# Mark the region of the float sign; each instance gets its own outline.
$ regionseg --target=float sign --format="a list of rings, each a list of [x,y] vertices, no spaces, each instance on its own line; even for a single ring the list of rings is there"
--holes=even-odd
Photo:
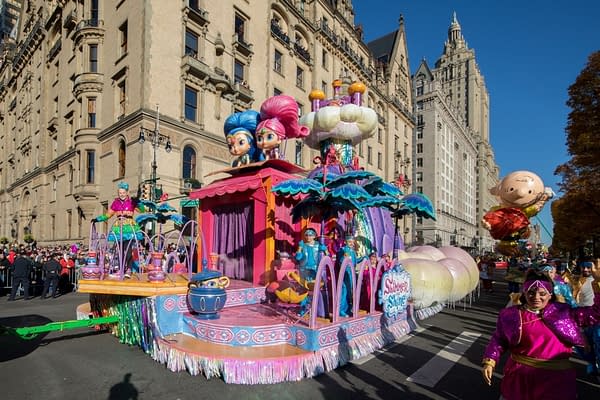
[[[386,318],[393,319],[398,315],[402,313],[406,310],[408,300],[410,296],[410,275],[397,263],[394,267],[383,273],[381,283],[381,287],[378,294],[379,300],[379,304],[383,304],[383,311]]]

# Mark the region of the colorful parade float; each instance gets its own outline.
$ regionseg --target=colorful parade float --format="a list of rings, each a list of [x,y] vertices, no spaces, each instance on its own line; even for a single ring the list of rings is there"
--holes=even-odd
[[[460,248],[423,246],[405,250],[396,221],[409,213],[435,219],[432,203],[422,194],[405,195],[399,188],[360,167],[352,147],[374,134],[379,120],[373,110],[361,105],[366,86],[355,82],[343,94],[341,81],[334,81],[334,97],[326,100],[322,91],[311,92],[312,111],[299,120],[296,100],[284,95],[268,98],[259,110],[233,114],[224,122],[225,137],[234,160],[232,167],[219,172],[225,176],[189,194],[199,205],[198,221],[186,221],[165,203],[143,202],[126,206],[105,234],[98,233],[93,223],[88,262],[79,285],[79,292],[90,293],[90,302],[78,308],[78,318],[116,318],[118,322],[106,325],[122,343],[137,346],[171,370],[222,378],[230,384],[267,384],[313,377],[373,352],[415,329],[418,321],[439,311],[444,306],[468,298],[479,282],[475,261]],[[301,140],[320,153],[309,172],[282,158],[287,139]],[[157,233],[151,237],[137,227],[150,221],[158,225]],[[182,229],[164,235],[159,228],[170,219]],[[108,215],[95,219],[100,222],[114,215]],[[144,212],[133,217],[136,207]]]

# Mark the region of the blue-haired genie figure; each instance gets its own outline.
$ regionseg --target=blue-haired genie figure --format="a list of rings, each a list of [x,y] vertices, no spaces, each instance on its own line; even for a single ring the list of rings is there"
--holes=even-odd
[[[109,242],[117,242],[121,241],[121,254],[125,261],[125,268],[130,271],[131,262],[132,258],[131,253],[133,246],[132,240],[143,240],[143,234],[139,226],[133,218],[135,212],[143,211],[139,205],[137,197],[133,198],[129,196],[129,184],[121,181],[118,185],[118,196],[113,200],[107,213],[95,217],[91,222],[103,222],[109,220],[111,217],[116,215],[118,219],[113,226],[111,231],[108,235]]]
[[[233,168],[259,161],[263,159],[262,154],[256,146],[255,131],[260,119],[260,114],[253,110],[250,110],[242,112],[234,113],[227,118],[224,125],[224,132],[230,154],[237,157],[232,163]]]

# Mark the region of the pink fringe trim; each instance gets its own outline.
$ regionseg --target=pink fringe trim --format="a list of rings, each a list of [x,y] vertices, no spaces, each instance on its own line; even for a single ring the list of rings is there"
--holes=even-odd
[[[176,372],[187,370],[191,375],[205,375],[207,379],[215,377],[222,377],[226,383],[243,384],[271,384],[288,381],[297,381],[307,378],[311,378],[325,372],[330,371],[353,360],[366,356],[383,347],[388,343],[409,333],[410,328],[406,321],[401,321],[380,331],[355,338],[347,342],[321,349],[317,351],[291,357],[257,359],[213,358],[191,353],[187,353],[164,340],[156,340],[150,354],[153,359],[167,366],[171,371]]]

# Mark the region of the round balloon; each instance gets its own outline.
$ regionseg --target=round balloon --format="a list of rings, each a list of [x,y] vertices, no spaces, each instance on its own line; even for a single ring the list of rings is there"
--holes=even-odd
[[[423,245],[425,246],[415,246],[408,249],[407,252],[411,253],[416,253],[428,255],[431,259],[436,260],[436,261],[441,259],[446,258],[446,255],[437,248],[433,246],[427,245]]]
[[[471,278],[468,268],[460,261],[453,258],[445,258],[438,261],[441,264],[447,268],[452,276],[453,280],[453,285],[448,300],[451,302],[455,302],[462,299],[472,291],[471,284]]]
[[[416,258],[408,258],[400,261],[405,270],[410,273],[411,281],[412,298],[415,309],[419,309],[429,307],[435,302],[442,302],[448,300],[452,287],[452,276],[447,268],[436,261]]]
[[[442,246],[439,250],[446,255],[447,258],[453,258],[461,261],[464,266],[468,269],[471,278],[471,282],[470,284],[471,290],[474,290],[477,286],[479,282],[479,272],[477,264],[471,255],[462,249],[457,247],[451,246]]]

